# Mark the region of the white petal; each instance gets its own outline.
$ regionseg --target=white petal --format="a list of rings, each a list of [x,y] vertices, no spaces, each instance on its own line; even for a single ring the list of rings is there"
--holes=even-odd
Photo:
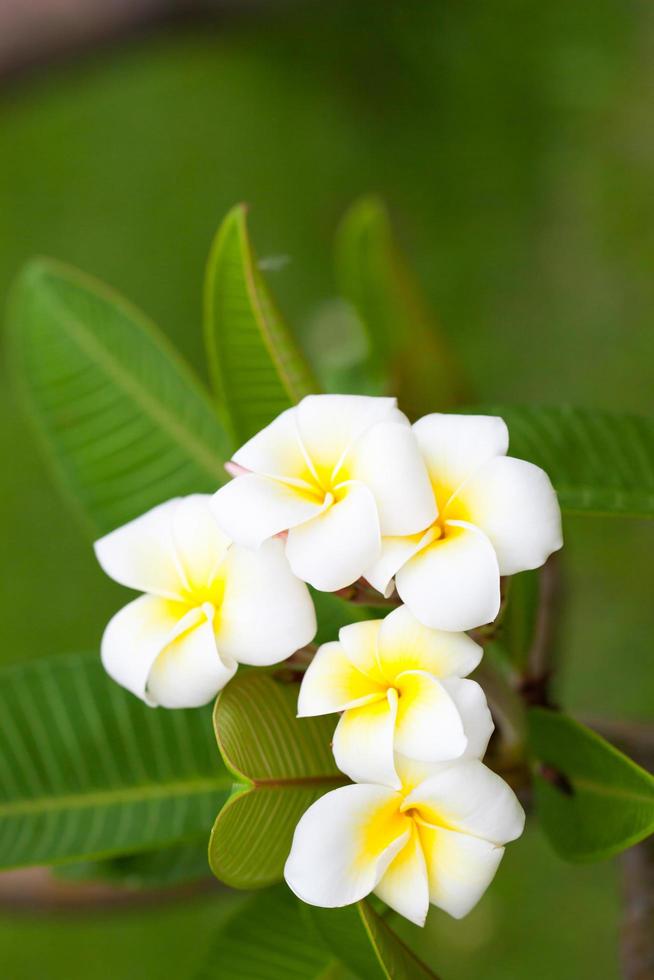
[[[199,621],[201,614],[194,610],[192,616],[187,616],[188,608],[182,603],[154,596],[144,595],[132,601],[112,617],[104,632],[101,647],[101,658],[106,671],[117,682],[148,703],[153,703],[146,693],[146,686],[151,667],[159,654],[185,626]]]
[[[376,619],[348,624],[339,629],[339,640],[345,655],[353,666],[373,680],[380,683],[384,682],[384,676],[380,669],[377,651],[378,641],[381,625],[381,620]]]
[[[436,519],[437,513],[433,490],[413,432],[408,426],[392,422],[376,424],[359,439],[352,448],[348,468],[351,478],[362,482],[371,489],[377,504],[382,535],[411,535],[422,531]]]
[[[375,783],[396,788],[401,785],[394,767],[393,748],[398,699],[395,691],[390,689],[384,699],[345,711],[336,728],[333,740],[333,750],[336,763],[341,770],[352,779],[358,782]]]
[[[375,890],[375,894],[384,902],[394,910],[419,926],[424,925],[429,906],[429,886],[426,865],[416,825],[412,827],[411,838],[393,860]]]
[[[352,584],[378,556],[380,545],[379,526],[375,502],[370,490],[361,484],[353,482],[345,487],[343,497],[315,518],[289,531],[286,548],[286,553],[295,574],[304,581],[321,591],[334,591]]]
[[[425,857],[429,882],[430,902],[457,918],[462,918],[475,906],[490,884],[504,853],[504,848],[480,839],[443,828],[418,825],[422,849]]]
[[[500,604],[499,571],[494,550],[488,538],[474,527],[463,522],[448,522],[445,536],[434,542],[404,565],[396,575],[396,584],[399,595],[419,620],[429,627],[453,631],[464,631],[492,621],[498,613]]]
[[[454,702],[441,683],[435,677],[422,671],[408,671],[398,676],[396,680],[399,697],[397,719],[395,729],[395,750],[403,755],[420,760],[437,761],[456,759],[464,753],[467,743],[462,720]]]
[[[374,424],[383,420],[394,420],[398,415],[395,398],[380,398],[356,395],[308,395],[297,406],[297,422],[301,440],[310,458],[319,469],[321,478],[333,476],[350,446]]]
[[[172,529],[175,548],[182,576],[189,588],[190,593],[205,588],[211,584],[232,542],[218,527],[211,505],[212,495],[194,494],[180,499],[173,513]]]
[[[415,423],[413,428],[438,498],[438,506],[442,509],[448,497],[473,473],[486,461],[496,456],[506,454],[508,447],[508,431],[505,423],[500,417],[432,414],[422,418]]]
[[[382,537],[380,557],[364,572],[364,577],[374,588],[387,597],[391,595],[394,589],[393,578],[403,565],[435,539],[436,533],[433,528],[429,528],[424,532],[409,536],[391,537]]]
[[[324,795],[306,811],[297,825],[290,854],[285,867],[285,878],[292,891],[305,902],[324,907],[341,907],[361,900],[375,888],[392,860],[409,838],[410,820],[399,814],[399,795],[383,786],[349,785],[335,790]]]
[[[175,498],[154,508],[132,521],[96,541],[94,546],[97,559],[105,572],[116,581],[130,588],[168,598],[182,598],[186,585],[181,575],[173,541],[173,517],[181,498]]]
[[[538,467],[528,462],[510,457],[502,457],[487,462],[457,494],[457,500],[461,499],[472,522],[484,531],[494,546],[502,576],[541,566],[551,553],[562,547],[561,516],[556,494],[546,473]]]
[[[255,549],[268,538],[313,518],[321,512],[323,506],[300,489],[267,477],[252,474],[237,477],[219,489],[212,499],[212,507],[218,525],[230,538],[239,544]]]
[[[467,745],[464,753],[465,757],[480,759],[484,756],[491,736],[494,729],[494,725],[484,691],[478,683],[469,679],[449,678],[442,681],[443,686],[452,699],[460,715],[467,740]]]
[[[209,703],[236,672],[237,664],[232,661],[223,662],[217,651],[212,624],[205,619],[179,636],[160,653],[153,665],[148,678],[147,691],[152,702],[166,708],[190,708]]]
[[[330,642],[322,645],[318,650],[303,677],[298,700],[298,717],[326,714],[367,703],[385,696],[385,689],[357,669],[349,660],[339,642]]]
[[[315,635],[317,627],[314,607],[306,585],[294,576],[284,555],[283,541],[270,540],[254,551],[235,545],[230,549],[224,564],[226,575],[225,590],[222,604],[216,614],[215,630],[218,648],[222,657],[235,660],[240,663],[262,666],[277,663],[311,641]]]
[[[391,679],[406,670],[424,670],[440,678],[465,676],[477,667],[482,657],[482,648],[463,632],[451,632],[429,628],[420,623],[407,606],[401,606],[383,619],[379,632],[378,647],[379,662],[385,676]]]
[[[234,454],[233,461],[247,470],[264,475],[293,480],[311,480],[312,476],[305,452],[300,439],[297,424],[297,408],[290,408],[283,412],[267,426],[249,440]]]
[[[456,831],[473,835],[498,844],[503,844],[520,836],[524,826],[524,811],[512,790],[499,776],[476,759],[465,759],[445,767],[438,773],[430,777],[414,789],[405,799],[404,806],[417,808],[422,818],[430,824],[445,825]]]

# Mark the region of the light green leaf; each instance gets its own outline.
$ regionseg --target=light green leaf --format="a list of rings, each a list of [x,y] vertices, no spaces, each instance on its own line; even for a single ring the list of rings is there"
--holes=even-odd
[[[535,778],[534,789],[537,809],[545,832],[558,853],[567,860],[582,861],[601,859],[619,852],[643,839],[654,832],[654,777],[594,732],[568,717],[553,711],[534,708],[529,713],[531,744],[536,757],[546,766]]]
[[[212,880],[207,855],[207,834],[205,833],[195,841],[191,841],[155,850],[123,855],[101,861],[72,862],[57,867],[57,877],[72,881],[104,881],[130,889],[156,889],[183,884],[207,878]]]
[[[216,811],[228,795],[232,782],[215,749],[208,710],[169,711],[150,709],[107,677],[96,655],[71,655],[3,669],[0,673],[0,868],[36,864],[95,859],[195,840],[208,832]]]
[[[290,332],[276,308],[261,274],[248,236],[245,205],[238,205],[229,212],[219,229],[210,252],[205,283],[205,337],[211,374],[219,407],[236,440],[240,443],[246,441],[282,411],[317,389],[310,371]]]
[[[330,746],[336,720],[331,716],[298,719],[296,715],[299,684],[283,683],[266,673],[250,671],[239,674],[219,695],[214,709],[214,723],[217,741],[224,760],[241,785],[218,815],[212,832],[209,849],[210,864],[216,876],[230,886],[241,888],[263,887],[281,880],[296,824],[307,808],[325,792],[347,781],[335,766]]]
[[[194,980],[284,980],[335,980],[346,975],[345,971],[323,944],[317,933],[305,919],[296,900],[286,887],[282,886],[259,893],[244,903],[215,935],[206,961]]]
[[[343,963],[365,980],[417,980],[429,978],[435,980],[436,974],[409,949],[388,924],[372,907],[369,902],[363,901],[341,909],[327,909],[308,907],[308,913],[327,946],[342,959]]]
[[[485,405],[467,408],[465,412],[480,412],[502,416],[508,424],[510,435],[509,455],[530,460],[546,470],[557,491],[562,509],[570,513],[627,515],[654,518],[654,420],[639,416],[567,407],[554,407]]]
[[[174,495],[214,490],[225,478],[223,464],[230,454],[227,438],[206,395],[163,336],[136,310],[107,288],[80,273],[51,260],[39,259],[28,263],[16,283],[10,315],[10,343],[13,366],[31,420],[62,487],[80,510],[92,534],[104,533]]]
[[[336,265],[338,285],[343,297],[350,302],[367,333],[369,348],[367,363],[369,376],[378,393],[387,392],[398,396],[402,409],[414,418],[426,413],[441,410],[461,401],[465,394],[465,387],[459,370],[408,266],[394,241],[388,213],[382,202],[375,197],[366,197],[356,202],[346,214],[337,233],[336,246]]]

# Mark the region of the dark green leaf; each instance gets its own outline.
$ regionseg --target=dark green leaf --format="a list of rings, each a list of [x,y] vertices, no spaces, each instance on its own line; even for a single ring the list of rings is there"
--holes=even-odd
[[[339,909],[308,908],[309,914],[325,943],[355,973],[366,980],[417,980],[421,978],[436,978],[436,974],[413,954],[388,924],[377,914],[368,901],[363,901],[353,905]]]
[[[539,612],[540,598],[540,570],[521,572],[509,578],[507,582],[508,593],[505,608],[497,628],[498,650],[505,652],[511,665],[519,671],[525,666],[534,639]]]
[[[209,710],[168,711],[151,709],[108,679],[96,655],[78,655],[35,661],[26,665],[6,668],[0,672],[0,868],[100,858],[197,839],[209,831],[215,812],[226,798],[233,782],[219,759],[211,733]]]
[[[502,416],[508,424],[510,435],[509,455],[530,460],[545,469],[556,488],[562,509],[570,513],[618,514],[654,518],[654,420],[640,416],[566,407],[526,407],[485,405],[467,408],[465,412],[480,412]]]
[[[211,877],[207,854],[207,833],[196,840],[156,850],[124,855],[101,861],[74,862],[57,867],[57,877],[73,881],[105,881],[131,889],[151,889],[179,885]]]
[[[300,351],[276,308],[259,271],[247,231],[246,208],[239,204],[229,212],[216,235],[209,258],[205,286],[205,336],[211,373],[219,407],[237,442],[246,441],[282,411],[316,389],[316,384]]]
[[[106,532],[174,495],[214,490],[225,478],[223,464],[230,454],[226,436],[205,393],[165,339],[140,313],[105,287],[78,272],[49,260],[35,260],[28,264],[16,283],[10,317],[10,341],[14,368],[30,418],[58,478],[94,534]]]
[[[377,392],[387,391],[398,396],[403,410],[413,417],[449,407],[462,399],[464,388],[459,371],[447,349],[440,331],[405,260],[394,242],[388,214],[382,202],[375,198],[367,197],[356,202],[345,216],[337,234],[336,259],[338,284],[343,297],[351,303],[366,331],[369,343],[368,375]]]
[[[545,768],[535,777],[535,793],[537,809],[545,831],[558,853],[570,860],[591,860],[604,858],[619,852],[645,838],[654,831],[654,777],[648,773],[594,732],[569,718],[556,712],[543,709],[532,709],[529,713],[530,734],[533,751]]]
[[[224,761],[242,785],[219,813],[212,832],[209,853],[212,870],[225,884],[241,888],[261,887],[281,880],[296,824],[303,813],[322,794],[346,781],[335,765],[330,745],[335,725],[334,717],[297,719],[296,714],[299,685],[282,683],[266,673],[253,671],[240,674],[219,694],[213,714],[216,736]]]

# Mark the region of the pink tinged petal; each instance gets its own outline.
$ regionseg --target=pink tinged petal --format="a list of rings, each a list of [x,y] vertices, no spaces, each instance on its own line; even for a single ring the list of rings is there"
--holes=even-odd
[[[458,711],[463,724],[463,729],[468,742],[463,756],[471,758],[482,759],[485,754],[490,738],[494,729],[494,723],[489,709],[484,691],[478,683],[469,679],[449,678],[442,681],[442,685],[452,699]]]
[[[286,530],[316,517],[324,506],[298,488],[267,477],[254,474],[248,474],[236,478],[219,489],[212,499],[212,506],[216,521],[224,533],[237,543],[252,548],[258,548],[262,542]]]
[[[541,566],[551,554],[562,546],[561,516],[556,494],[546,473],[534,464],[510,457],[489,460],[457,494],[473,522],[483,530],[494,546],[502,576]]]
[[[375,894],[391,908],[418,926],[423,926],[426,918],[429,906],[429,884],[426,865],[416,824],[412,821],[411,837],[407,843],[392,861],[375,890]]]
[[[384,675],[390,680],[406,670],[423,670],[439,678],[466,676],[477,667],[482,657],[483,649],[465,633],[432,629],[423,625],[406,606],[402,606],[389,614],[382,622],[379,634],[378,647],[379,661]]]
[[[371,491],[361,484],[354,482],[343,487],[343,497],[318,516],[303,524],[290,529],[286,547],[286,553],[294,574],[320,591],[334,591],[352,584],[378,556],[380,545],[380,536],[376,506]]]
[[[444,488],[451,494],[483,464],[494,457],[506,454],[508,447],[508,430],[504,421],[500,417],[464,415],[432,414],[420,419],[412,426],[433,484],[441,493]],[[439,506],[443,507],[447,500],[439,499]]]
[[[433,490],[413,432],[408,426],[396,423],[380,423],[374,426],[357,441],[350,452],[348,466],[351,478],[363,482],[372,491],[377,504],[382,535],[411,535],[422,531],[436,519],[437,513]]]
[[[405,799],[403,807],[415,807],[424,821],[431,824],[445,826],[453,830],[487,840],[499,846],[519,837],[523,830],[525,817],[523,809],[510,787],[495,773],[476,759],[465,759],[451,764],[416,787]]]
[[[391,688],[384,699],[345,711],[336,728],[333,741],[334,758],[339,768],[354,781],[380,784],[399,789],[401,784],[395,770],[393,755],[394,736],[398,700],[397,693]]]
[[[378,641],[381,625],[381,620],[370,620],[349,624],[340,628],[339,641],[345,655],[353,666],[359,671],[378,683],[384,683],[384,676],[380,668],[377,650]]]
[[[234,454],[233,461],[239,466],[249,471],[271,477],[295,480],[310,480],[311,473],[300,438],[297,426],[297,408],[291,408],[286,410],[247,442]]]
[[[464,753],[467,743],[462,720],[455,704],[443,685],[435,677],[422,671],[411,671],[400,674],[396,680],[399,697],[394,743],[396,751],[411,758],[427,761],[439,761],[456,759]]]
[[[371,427],[382,420],[394,420],[398,417],[395,398],[383,398],[355,395],[308,395],[297,406],[297,425],[302,443],[309,457],[320,471],[321,479],[333,476],[352,444]]]
[[[346,906],[360,900],[374,890],[395,856],[410,838],[410,820],[399,813],[400,795],[386,787],[370,785],[349,785],[325,794],[307,810],[297,825],[290,854],[285,867],[285,878],[292,891],[304,901],[310,904],[329,908]]]
[[[339,642],[328,642],[319,648],[303,677],[298,700],[298,717],[326,714],[361,705],[385,697],[385,689],[353,666]]]
[[[419,620],[429,627],[451,631],[464,631],[492,621],[499,611],[500,601],[499,570],[494,550],[489,540],[481,531],[469,524],[457,521],[447,523],[445,536],[437,540],[413,558],[397,573],[396,584],[399,595]]]
[[[132,601],[113,616],[105,629],[101,646],[101,657],[105,670],[118,683],[149,704],[155,704],[146,692],[147,683],[151,668],[161,651],[182,631],[202,619],[200,611],[194,610],[189,614],[187,605],[147,594]]]
[[[195,494],[180,499],[172,515],[172,527],[173,539],[181,574],[188,586],[191,593],[205,589],[212,583],[224,559],[231,544],[230,540],[218,527],[211,505],[212,495]]]
[[[152,702],[166,708],[187,708],[198,707],[211,701],[236,672],[237,664],[233,661],[223,661],[217,650],[212,624],[205,619],[178,637],[161,652],[155,661],[148,677],[147,692]]]
[[[278,540],[270,540],[254,551],[235,545],[230,548],[224,564],[225,576],[225,589],[221,606],[216,611],[214,626],[218,648],[223,658],[232,659],[240,663],[262,666],[273,664],[285,659],[298,649],[311,641],[315,635],[317,627],[314,607],[306,585],[293,575],[284,554],[284,543]]]
[[[364,578],[376,589],[388,598],[393,593],[395,586],[393,579],[397,572],[415,555],[435,540],[439,532],[433,528],[429,528],[424,532],[412,536],[390,537],[382,537],[380,556],[371,566],[364,571]]]
[[[97,559],[105,572],[116,581],[130,588],[167,598],[178,599],[183,597],[186,586],[175,551],[173,536],[173,516],[180,502],[180,498],[175,498],[154,508],[132,521],[96,541],[94,546]]]
[[[504,849],[486,841],[444,828],[419,824],[420,841],[425,858],[429,883],[430,902],[457,919],[466,916],[478,902],[492,881],[504,853]]]

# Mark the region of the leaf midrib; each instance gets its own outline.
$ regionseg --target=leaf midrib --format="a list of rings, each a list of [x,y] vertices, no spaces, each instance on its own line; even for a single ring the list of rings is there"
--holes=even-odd
[[[0,803],[0,818],[25,815],[123,804],[156,799],[164,799],[185,796],[194,796],[216,791],[229,791],[232,787],[232,779],[216,776],[174,781],[165,783],[147,783],[124,787],[87,792],[70,793],[58,796],[30,798],[8,803]]]
[[[648,804],[654,809],[654,786],[650,795],[625,789],[622,787],[609,786],[605,784],[595,783],[592,779],[570,775],[570,779],[574,788],[584,790],[593,794],[605,797],[614,798],[635,802]]]

